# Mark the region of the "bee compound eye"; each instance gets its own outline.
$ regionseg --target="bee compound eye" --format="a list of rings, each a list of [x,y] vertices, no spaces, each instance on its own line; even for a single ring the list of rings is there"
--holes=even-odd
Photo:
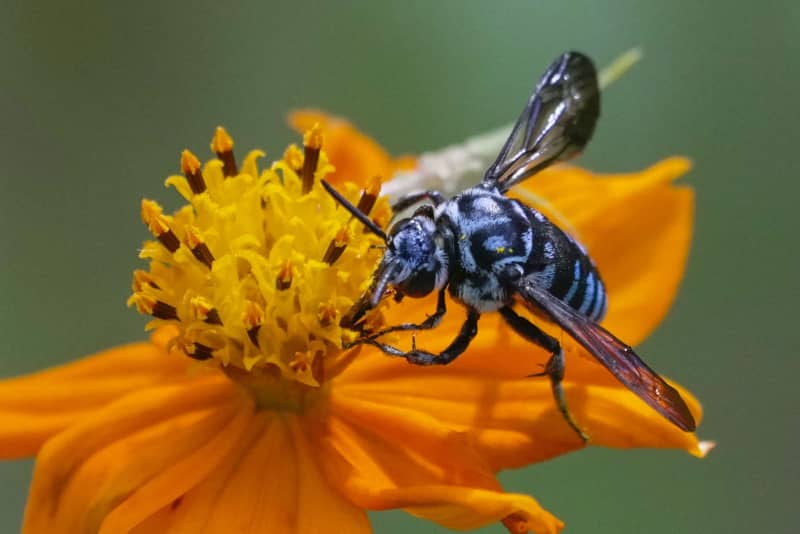
[[[423,297],[431,293],[435,287],[436,277],[435,271],[427,269],[423,269],[415,272],[408,278],[400,284],[400,289],[402,293],[410,297],[417,298]]]

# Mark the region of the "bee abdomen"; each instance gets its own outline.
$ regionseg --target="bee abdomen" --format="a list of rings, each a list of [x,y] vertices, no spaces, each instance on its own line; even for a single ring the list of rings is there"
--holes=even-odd
[[[566,293],[559,297],[576,310],[595,321],[602,319],[606,310],[606,294],[604,285],[594,266],[584,258],[574,260],[572,278],[568,283]]]
[[[540,266],[533,273],[534,278],[557,298],[563,301],[571,307],[594,321],[600,321],[605,315],[607,308],[607,295],[605,286],[595,266],[583,248],[575,241],[551,223],[538,216],[535,220],[535,229],[540,229],[537,233],[540,237],[536,244],[536,250],[530,259],[531,264]]]

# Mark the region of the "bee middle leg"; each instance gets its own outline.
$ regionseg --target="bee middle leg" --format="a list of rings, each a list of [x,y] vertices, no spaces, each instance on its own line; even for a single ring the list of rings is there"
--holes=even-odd
[[[559,410],[566,421],[584,442],[588,442],[589,438],[576,422],[568,408],[564,391],[562,386],[565,364],[563,351],[558,340],[544,332],[528,320],[515,312],[507,306],[499,309],[502,316],[512,329],[527,340],[540,346],[551,353],[550,357],[545,366],[545,371],[527,376],[533,377],[538,376],[549,376],[553,393]]]
[[[388,355],[405,358],[410,363],[418,365],[428,365],[447,364],[454,360],[464,352],[477,334],[477,325],[480,313],[469,308],[467,317],[455,339],[441,353],[436,354],[423,350],[417,349],[415,341],[411,351],[403,351],[393,346],[379,342],[374,339],[368,338],[363,339],[364,343],[372,345],[378,348]]]

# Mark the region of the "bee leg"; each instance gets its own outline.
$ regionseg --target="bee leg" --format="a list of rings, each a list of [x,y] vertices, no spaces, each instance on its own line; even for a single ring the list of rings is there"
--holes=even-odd
[[[378,332],[367,335],[358,340],[357,343],[369,340],[374,340],[386,334],[397,331],[420,330],[426,330],[436,328],[440,323],[446,312],[446,304],[445,299],[446,293],[444,287],[438,294],[436,311],[424,321],[418,324],[412,323],[403,323],[398,325],[392,326]]]
[[[469,308],[467,317],[459,333],[453,341],[442,352],[437,355],[426,351],[417,349],[415,341],[411,351],[403,351],[393,346],[381,343],[373,339],[364,339],[364,343],[375,346],[389,356],[404,357],[410,363],[418,365],[438,365],[447,364],[454,360],[466,350],[477,333],[477,324],[481,313]]]
[[[442,194],[434,190],[412,193],[399,198],[396,202],[392,204],[392,209],[393,213],[397,213],[408,208],[413,205],[426,200],[431,202],[436,206],[442,203],[446,200]]]
[[[568,408],[562,384],[565,366],[564,355],[558,340],[547,334],[525,318],[519,315],[507,306],[498,310],[511,328],[524,338],[533,343],[542,347],[552,354],[546,364],[544,372],[528,375],[529,377],[548,376],[551,382],[553,394],[560,412],[569,425],[585,443],[590,439],[576,422]]]

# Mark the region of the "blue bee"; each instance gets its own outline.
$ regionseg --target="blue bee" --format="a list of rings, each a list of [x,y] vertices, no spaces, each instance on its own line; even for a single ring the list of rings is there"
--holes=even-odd
[[[592,136],[600,110],[600,95],[595,67],[586,55],[568,51],[555,60],[543,75],[494,163],[487,169],[480,183],[447,200],[438,191],[426,191],[402,197],[393,207],[395,214],[420,204],[410,217],[396,221],[387,234],[324,181],[327,191],[371,231],[385,240],[386,246],[370,288],[341,320],[342,326],[362,331],[362,336],[356,342],[376,346],[385,353],[419,365],[448,364],[464,352],[477,333],[480,314],[498,311],[511,328],[522,337],[546,349],[551,355],[543,372],[533,376],[549,376],[558,408],[567,422],[585,442],[588,438],[569,412],[561,383],[564,375],[564,356],[559,341],[513,310],[513,305],[520,305],[560,326],[627,387],[675,425],[687,432],[695,430],[695,420],[679,393],[650,368],[628,346],[598,324],[607,309],[606,291],[599,272],[584,248],[538,211],[504,195],[510,188],[555,162],[566,160],[580,152]],[[437,355],[414,346],[409,352],[381,342],[379,338],[392,331],[434,329],[446,313],[445,292],[467,309],[467,317],[455,339]],[[427,320],[417,324],[399,324],[377,332],[363,332],[363,315],[376,306],[392,287],[398,302],[404,296],[419,298],[438,290],[437,310]]]

